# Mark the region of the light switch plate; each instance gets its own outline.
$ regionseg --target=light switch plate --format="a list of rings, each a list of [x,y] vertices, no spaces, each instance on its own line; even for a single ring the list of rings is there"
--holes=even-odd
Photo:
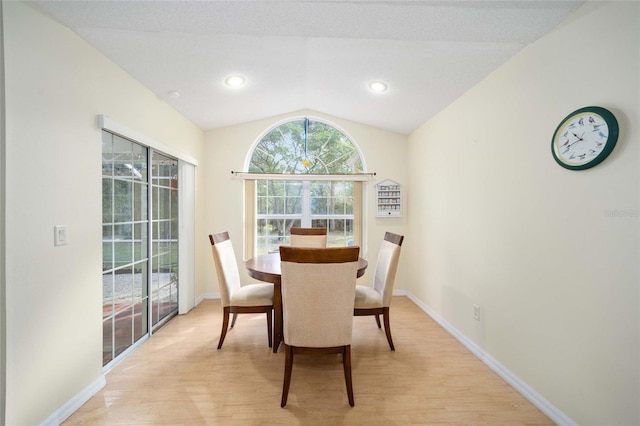
[[[58,226],[54,226],[54,246],[58,246],[67,245],[68,236],[67,233],[67,225],[56,225]]]

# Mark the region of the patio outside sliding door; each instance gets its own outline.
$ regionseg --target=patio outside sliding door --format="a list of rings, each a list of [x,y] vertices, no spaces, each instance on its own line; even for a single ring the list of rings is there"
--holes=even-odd
[[[151,330],[177,312],[178,300],[177,290],[178,276],[177,248],[178,244],[177,160],[155,152],[147,147],[103,130],[102,182],[103,212],[103,365],[107,365],[145,336],[149,335]]]

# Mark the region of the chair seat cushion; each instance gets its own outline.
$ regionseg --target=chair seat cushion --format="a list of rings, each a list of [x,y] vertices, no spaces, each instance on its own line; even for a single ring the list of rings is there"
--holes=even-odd
[[[266,306],[273,305],[274,293],[274,288],[272,283],[258,283],[256,284],[250,284],[242,286],[231,295],[230,300],[230,306]]]
[[[357,285],[355,295],[355,309],[363,309],[376,308],[383,307],[383,299],[381,294],[371,287],[365,286]]]

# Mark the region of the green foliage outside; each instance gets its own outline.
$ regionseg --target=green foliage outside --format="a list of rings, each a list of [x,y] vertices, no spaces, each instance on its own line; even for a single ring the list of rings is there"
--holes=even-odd
[[[249,167],[249,172],[271,174],[352,174],[363,172],[362,163],[353,143],[340,131],[324,123],[309,120],[307,128],[307,141],[305,150],[305,119],[289,122],[277,127],[264,136],[255,149]],[[302,163],[306,158],[310,162],[307,167]]]
[[[272,130],[262,138],[254,150],[249,167],[249,172],[262,174],[333,175],[362,173],[363,169],[359,154],[351,140],[336,128],[322,122],[300,119],[283,124]],[[301,221],[304,183],[299,180],[286,181],[278,180],[260,180],[257,184],[257,216],[266,216],[257,220],[257,236],[258,252],[264,253],[272,250],[281,244],[288,243],[289,229],[295,226],[301,226]],[[310,180],[308,188],[310,199],[310,214],[314,217],[322,216],[326,219],[313,219],[312,227],[328,227],[328,244],[332,246],[345,246],[352,240],[352,218],[344,219],[344,215],[353,215],[353,182],[345,181],[328,181]]]

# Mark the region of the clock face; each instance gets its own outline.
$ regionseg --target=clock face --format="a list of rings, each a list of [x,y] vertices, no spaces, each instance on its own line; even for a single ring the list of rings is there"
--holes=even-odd
[[[552,142],[552,152],[555,159],[561,166],[573,170],[580,170],[592,167],[604,160],[613,149],[617,140],[618,132],[618,126],[615,117],[607,109],[596,107],[586,107],[573,112],[562,121],[556,130]]]

